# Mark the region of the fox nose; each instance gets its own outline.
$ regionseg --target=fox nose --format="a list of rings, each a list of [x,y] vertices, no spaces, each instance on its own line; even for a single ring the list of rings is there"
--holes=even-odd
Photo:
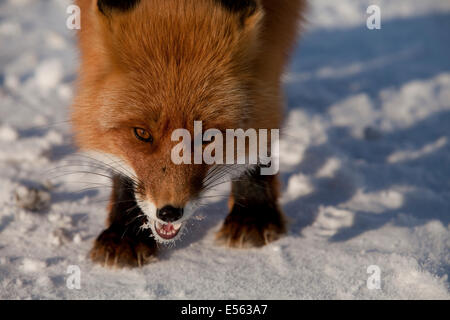
[[[176,208],[172,206],[168,205],[158,210],[157,211],[157,218],[167,223],[176,221],[182,218],[183,214],[183,208]]]

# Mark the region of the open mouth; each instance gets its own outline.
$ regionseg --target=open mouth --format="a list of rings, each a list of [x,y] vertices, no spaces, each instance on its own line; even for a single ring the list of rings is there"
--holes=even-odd
[[[174,224],[170,223],[164,224],[157,222],[154,222],[154,228],[158,236],[165,240],[171,240],[175,238],[177,236],[181,229],[182,225],[181,223]]]

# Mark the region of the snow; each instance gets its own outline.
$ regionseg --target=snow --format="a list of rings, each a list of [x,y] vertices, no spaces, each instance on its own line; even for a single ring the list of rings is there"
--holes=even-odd
[[[7,125],[0,127],[0,140],[10,142],[12,142],[18,139],[18,134],[16,130]]]
[[[75,155],[72,145],[68,114],[77,64],[74,31],[65,29],[68,1],[3,0],[0,6],[0,299],[110,299],[114,298],[161,299],[449,299],[450,237],[450,67],[449,53],[450,2],[441,0],[369,0],[312,0],[308,26],[290,67],[284,78],[289,108],[280,146],[283,187],[282,205],[290,221],[289,235],[261,249],[234,250],[216,245],[214,236],[226,214],[226,201],[222,200],[201,208],[176,248],[163,248],[157,261],[141,269],[127,270],[109,270],[93,265],[86,256],[92,242],[103,228],[109,191],[107,178],[74,172],[87,170],[103,173],[84,157]],[[366,9],[371,4],[380,5],[383,29],[370,31],[365,27]],[[16,194],[36,196],[43,191],[44,206],[31,211],[20,205]],[[80,266],[81,289],[69,289],[66,283],[72,266]],[[371,266],[379,266],[381,289],[368,289]]]

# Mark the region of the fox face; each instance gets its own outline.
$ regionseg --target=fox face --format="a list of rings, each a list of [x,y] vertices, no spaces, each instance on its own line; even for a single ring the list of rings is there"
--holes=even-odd
[[[241,2],[206,0],[161,1],[154,0],[138,1],[80,1],[87,23],[82,26],[80,37],[82,60],[77,98],[74,103],[72,116],[77,144],[83,149],[103,156],[103,161],[119,173],[131,180],[135,200],[147,218],[147,224],[160,242],[174,241],[179,235],[183,223],[192,216],[200,196],[224,172],[211,165],[203,164],[175,164],[171,158],[173,148],[177,142],[172,140],[172,132],[181,128],[188,130],[194,139],[194,121],[202,121],[204,131],[210,128],[221,130],[251,127],[253,96],[257,83],[253,73],[255,57],[258,50],[259,27],[263,14],[256,1]]]

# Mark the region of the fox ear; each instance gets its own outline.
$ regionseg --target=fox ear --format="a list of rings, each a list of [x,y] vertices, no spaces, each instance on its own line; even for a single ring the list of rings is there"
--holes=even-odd
[[[124,12],[128,11],[134,8],[140,1],[141,0],[98,0],[97,5],[99,11],[106,16],[110,15],[113,11]]]
[[[261,7],[259,4],[259,0],[214,0],[218,3],[224,8],[228,10],[234,14],[240,15],[241,21],[244,26],[249,20],[255,20],[250,18],[258,15],[261,11]]]

